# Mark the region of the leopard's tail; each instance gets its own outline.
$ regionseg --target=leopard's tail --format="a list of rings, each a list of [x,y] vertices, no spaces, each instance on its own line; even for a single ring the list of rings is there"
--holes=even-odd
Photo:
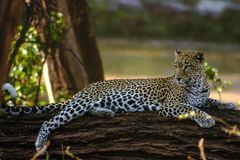
[[[10,95],[12,98],[13,99],[15,99],[17,96],[18,98],[18,95],[16,89],[13,87],[14,86],[9,83],[4,83],[2,87],[3,92],[4,91],[8,91]]]
[[[0,109],[2,111],[8,114],[13,115],[18,115],[35,114],[40,114],[53,111],[56,110],[60,110],[64,108],[65,108],[68,103],[68,101],[64,102],[58,103],[53,103],[42,106],[39,105],[35,106],[10,106],[4,103],[1,104]]]
[[[31,106],[10,106],[5,103],[1,103],[0,106],[0,110],[8,114],[13,115],[18,115],[35,114],[41,114],[46,112],[50,112],[56,110],[60,110],[64,108],[69,102],[71,100],[67,100],[69,101],[58,103],[54,103],[48,104],[44,106],[40,106],[40,105],[29,107]],[[7,91],[9,92],[12,99],[14,99],[19,96],[18,95],[16,89],[9,83],[4,83],[2,87],[2,90]]]

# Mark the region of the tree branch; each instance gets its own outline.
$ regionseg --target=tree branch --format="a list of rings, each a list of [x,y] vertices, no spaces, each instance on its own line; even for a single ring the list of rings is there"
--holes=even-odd
[[[208,160],[214,159],[223,160],[237,160],[240,156],[239,148],[240,144],[240,137],[234,135],[230,135],[224,132],[224,129],[231,129],[231,127],[226,125],[221,122],[222,120],[231,125],[240,125],[240,111],[233,111],[210,109],[205,109],[209,114],[222,118],[217,120],[216,126],[210,129],[200,128],[197,124],[190,120],[180,120],[160,117],[157,112],[145,112],[117,114],[115,118],[99,118],[86,115],[65,125],[61,128],[53,132],[50,139],[51,143],[48,149],[50,155],[50,159],[62,159],[63,155],[62,146],[64,151],[69,146],[71,147],[70,152],[74,155],[84,159],[136,159],[140,160],[151,159],[187,159],[188,156],[198,160],[200,158],[198,143],[201,138],[205,140],[204,145],[205,155]],[[30,159],[35,153],[34,145],[39,129],[43,122],[53,116],[48,114],[44,117],[26,118],[0,118],[0,147],[3,153],[2,159]]]

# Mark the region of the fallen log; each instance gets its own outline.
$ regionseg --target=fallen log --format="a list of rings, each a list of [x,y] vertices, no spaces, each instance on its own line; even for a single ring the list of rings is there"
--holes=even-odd
[[[205,142],[204,146],[205,154],[208,160],[214,159],[221,160],[234,160],[240,159],[240,137],[234,135],[230,135],[224,132],[224,128],[228,128],[225,123],[239,126],[240,122],[240,111],[219,110],[213,109],[203,109],[208,113],[216,117],[223,119],[225,122],[221,122],[218,120],[215,127],[208,129],[204,128],[200,128],[197,124],[190,120],[182,120],[160,117],[157,112],[145,112],[117,114],[115,118],[105,118],[93,117],[89,115],[84,116],[67,124],[53,132],[50,138],[51,143],[47,150],[51,160],[56,159],[71,159],[68,155],[64,154],[65,147],[70,146],[70,153],[83,159],[108,159],[123,160],[136,159],[140,160],[151,159],[175,159],[200,159],[198,144],[200,138],[204,138]],[[41,125],[46,120],[52,117],[52,115],[46,115],[43,117],[16,117],[0,116],[0,159],[30,159],[35,153],[34,143]],[[44,155],[37,159],[47,159]]]

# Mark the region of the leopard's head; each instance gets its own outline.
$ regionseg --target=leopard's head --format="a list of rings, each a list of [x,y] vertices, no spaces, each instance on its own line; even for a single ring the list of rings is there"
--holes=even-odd
[[[190,85],[196,82],[197,80],[202,79],[203,79],[205,74],[204,65],[204,57],[203,53],[199,52],[191,51],[192,52],[187,51],[189,52],[180,51],[176,50],[175,53],[175,64],[174,62],[175,70],[175,78],[177,83],[181,85]]]

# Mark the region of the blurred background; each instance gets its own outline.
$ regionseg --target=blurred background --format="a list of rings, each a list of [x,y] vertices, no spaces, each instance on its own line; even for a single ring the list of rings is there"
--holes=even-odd
[[[102,58],[106,79],[119,78],[125,78],[169,76],[173,74],[173,64],[174,58],[173,53],[175,49],[184,50],[199,50],[205,53],[206,61],[212,66],[218,69],[218,76],[225,80],[231,81],[231,85],[225,88],[222,94],[222,100],[236,102],[240,99],[240,2],[237,0],[92,0],[88,3],[91,9],[91,23],[95,30],[97,36],[98,44]],[[217,92],[213,92],[212,97],[218,98]]]
[[[229,102],[240,103],[240,4],[240,0],[80,0],[13,0],[11,1],[0,1],[0,43],[0,74],[0,86],[5,82],[11,83],[17,90],[19,97],[13,102],[17,105],[33,105],[65,100],[89,84],[101,80],[119,78],[133,78],[164,77],[173,75],[174,50],[197,50],[205,53],[206,69],[209,81],[213,88],[212,97]],[[0,100],[10,101],[11,97],[0,95]]]

